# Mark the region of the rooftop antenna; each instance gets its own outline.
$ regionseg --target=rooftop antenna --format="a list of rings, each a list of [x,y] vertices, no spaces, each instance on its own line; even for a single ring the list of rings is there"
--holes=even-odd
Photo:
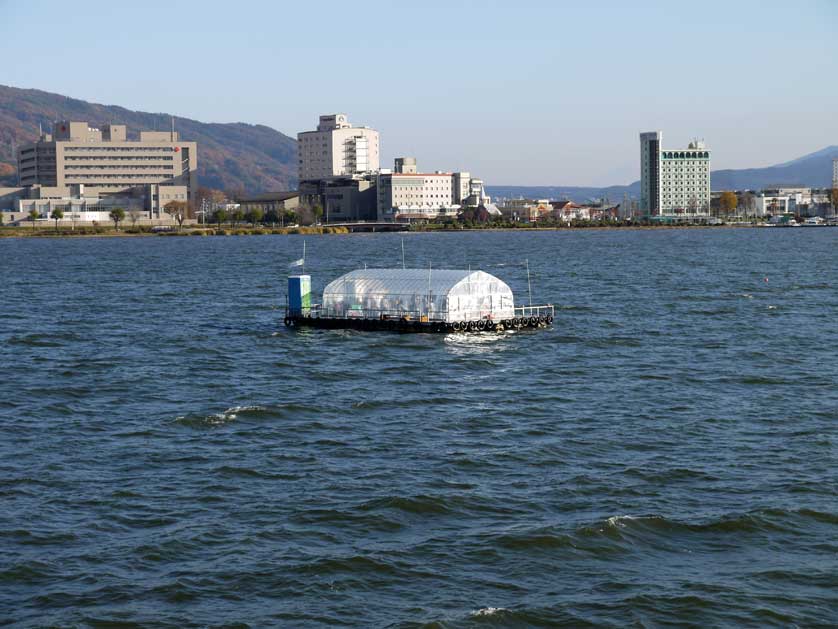
[[[528,264],[528,259],[525,260],[527,273],[528,288],[529,306],[532,306],[532,294],[531,287],[530,272]]]

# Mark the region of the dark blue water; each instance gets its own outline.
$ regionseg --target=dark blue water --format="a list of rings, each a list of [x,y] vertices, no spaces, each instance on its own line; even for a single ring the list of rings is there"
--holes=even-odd
[[[23,627],[264,627],[829,626],[838,619],[838,351],[838,229],[721,230],[420,234],[404,236],[408,265],[481,268],[509,282],[521,299],[526,295],[525,257],[533,271],[534,301],[558,304],[556,323],[551,330],[502,335],[448,336],[282,329],[286,264],[301,255],[301,237],[0,240],[0,624]],[[399,265],[400,235],[306,236],[315,287],[354,267]]]

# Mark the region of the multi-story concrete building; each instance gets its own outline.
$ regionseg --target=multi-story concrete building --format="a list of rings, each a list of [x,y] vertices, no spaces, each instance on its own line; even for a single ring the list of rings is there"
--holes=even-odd
[[[402,218],[431,218],[439,216],[455,216],[463,204],[476,206],[491,201],[485,194],[482,180],[473,178],[466,172],[451,173],[438,171],[431,173],[418,172],[415,157],[400,157],[395,160],[394,172],[381,171],[376,179],[378,214],[379,220],[392,220]]]
[[[641,182],[640,209],[650,215],[709,215],[710,203],[710,152],[701,141],[693,140],[686,149],[673,150],[661,148],[662,136],[661,131],[640,133],[641,155]]]
[[[838,158],[833,158],[833,170],[832,183],[833,187],[838,187]]]
[[[332,177],[343,177],[379,171],[379,135],[376,130],[366,127],[352,127],[346,114],[320,115],[317,131],[298,132],[299,172],[299,182],[323,180]]]
[[[126,125],[106,125],[101,129],[91,128],[87,122],[61,121],[55,123],[52,134],[42,134],[37,141],[21,146],[18,153],[19,185],[30,189],[26,196],[58,199],[86,197],[99,199],[109,197],[141,198],[144,209],[152,215],[159,215],[163,207],[170,201],[193,202],[197,187],[197,146],[195,142],[181,142],[176,132],[140,131],[138,140],[129,140]]]

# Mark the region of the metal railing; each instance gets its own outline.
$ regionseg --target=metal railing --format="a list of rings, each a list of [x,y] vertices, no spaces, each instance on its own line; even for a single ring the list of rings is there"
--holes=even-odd
[[[301,316],[309,316],[317,318],[352,319],[363,319],[404,320],[427,322],[453,322],[450,311],[437,311],[393,309],[325,308],[320,304],[314,304],[293,314],[286,304],[286,313]],[[551,303],[546,305],[533,305],[513,307],[511,316],[497,316],[487,309],[460,311],[456,312],[456,320],[460,321],[501,320],[515,318],[545,317],[554,315],[554,307]]]
[[[515,307],[514,309],[515,317],[539,317],[554,316],[554,306],[550,303],[545,305],[532,305]]]

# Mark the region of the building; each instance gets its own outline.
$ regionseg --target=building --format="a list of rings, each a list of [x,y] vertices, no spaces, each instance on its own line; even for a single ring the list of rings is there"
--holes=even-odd
[[[832,184],[833,188],[838,187],[838,158],[833,158],[833,169]]]
[[[797,208],[796,204],[795,197],[791,195],[782,195],[770,192],[765,192],[754,197],[755,206],[755,215],[760,217],[765,216],[773,216],[796,213]]]
[[[490,199],[485,193],[482,180],[473,178],[466,172],[453,173],[438,171],[431,173],[418,172],[416,159],[411,157],[396,158],[394,172],[382,171],[376,177],[378,220],[427,219],[441,217],[454,217],[464,205],[476,207],[490,203]]]
[[[377,216],[377,201],[376,180],[374,176],[357,177],[351,178],[345,178],[330,180],[323,185],[321,197],[324,212],[323,221],[330,222],[376,221]]]
[[[261,210],[264,216],[270,212],[274,212],[281,217],[283,212],[296,209],[299,205],[299,193],[291,191],[289,192],[280,192],[266,193],[248,197],[240,198],[237,208],[246,213],[255,210]]]
[[[377,131],[368,127],[353,127],[349,122],[346,114],[320,115],[317,131],[298,132],[299,171],[299,182],[316,181],[333,177],[343,177],[379,171],[379,135]]]
[[[661,131],[640,133],[641,157],[641,181],[640,208],[645,214],[661,216],[668,215],[708,215],[710,208],[710,152],[701,141],[695,140],[685,149],[672,150],[661,148],[662,136]]]
[[[22,188],[21,199],[37,199],[64,202],[71,199],[83,201],[85,205],[114,205],[114,198],[120,198],[119,204],[139,205],[151,216],[160,216],[165,205],[173,200],[193,204],[197,186],[197,144],[181,141],[176,132],[141,131],[137,139],[129,139],[126,126],[110,124],[100,129],[90,127],[87,122],[60,121],[55,123],[51,134],[42,134],[37,141],[21,146],[18,152],[19,183]]]

